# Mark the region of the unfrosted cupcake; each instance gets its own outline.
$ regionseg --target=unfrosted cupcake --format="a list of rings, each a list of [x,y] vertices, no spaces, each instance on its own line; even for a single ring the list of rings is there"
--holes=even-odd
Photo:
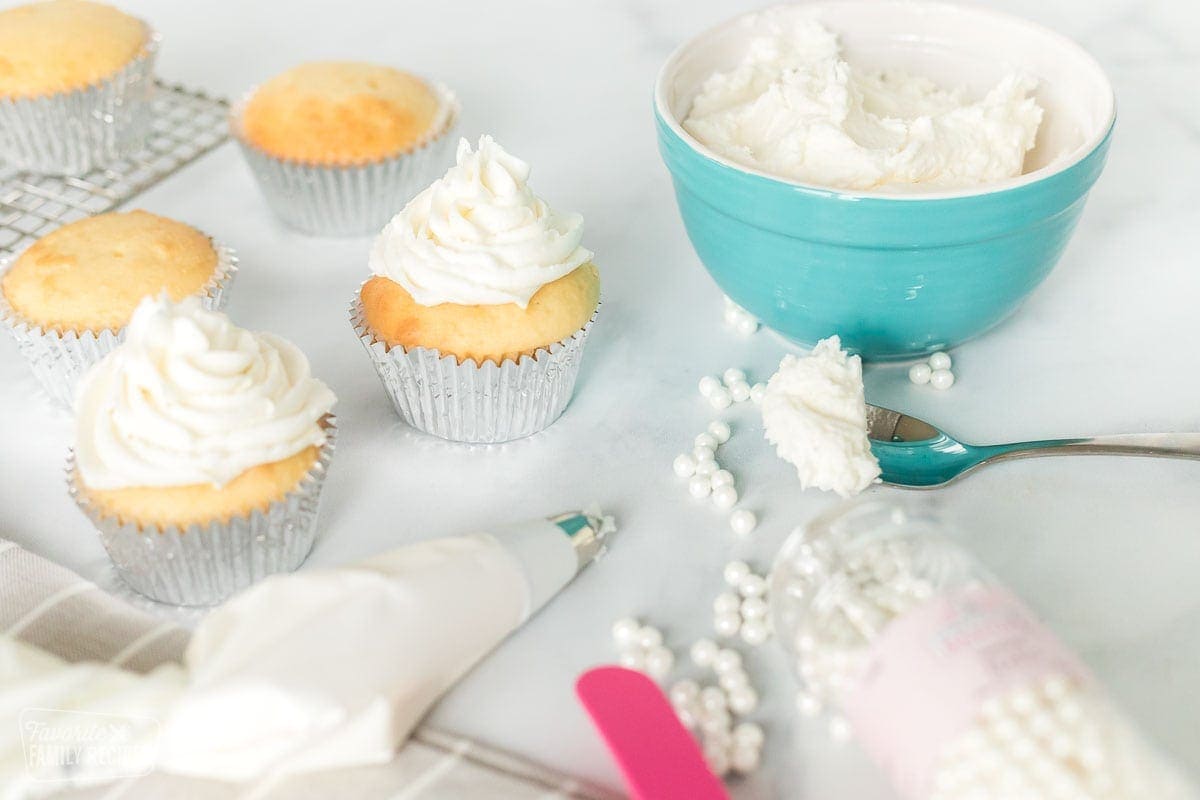
[[[154,87],[153,66],[158,44],[157,36],[141,21],[107,5],[81,0],[53,0],[23,5],[0,12],[0,159],[19,168],[47,174],[81,174],[139,148],[150,121],[150,101]]]
[[[600,301],[599,276],[590,252],[581,246],[583,220],[578,214],[555,213],[528,185],[529,167],[484,135],[475,151],[465,139],[459,143],[456,166],[411,201],[386,227],[374,244],[369,260],[373,276],[362,285],[352,308],[352,322],[400,415],[415,428],[449,439],[470,442],[501,442],[535,433],[557,420],[571,398],[586,338]]]
[[[59,404],[70,407],[77,378],[120,342],[123,328],[143,298],[164,292],[174,301],[196,294],[209,308],[221,308],[237,268],[233,252],[192,227],[174,220],[138,210],[103,214],[68,224],[40,239],[21,254],[10,266],[0,261],[0,320],[9,330],[46,393]]]
[[[144,299],[127,328],[127,340],[94,366],[81,381],[76,403],[76,445],[68,468],[71,493],[97,529],[121,576],[137,591],[164,602],[194,605],[215,603],[267,574],[295,569],[312,548],[321,486],[334,445],[333,393],[311,374],[305,354],[283,338],[238,328],[222,313],[205,309],[194,296],[176,304],[163,297]]]
[[[450,131],[457,117],[457,104],[449,90],[392,67],[353,62],[313,62],[290,69],[253,90],[231,117],[231,127],[271,208],[288,225],[312,234],[353,235],[378,231],[396,207],[404,203],[444,166]]]

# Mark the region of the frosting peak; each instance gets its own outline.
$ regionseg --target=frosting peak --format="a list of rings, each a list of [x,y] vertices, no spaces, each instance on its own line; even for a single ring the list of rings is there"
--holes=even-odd
[[[165,297],[143,299],[126,329],[124,342],[90,370],[81,381],[76,398],[76,460],[81,477],[88,487],[99,490],[203,484],[224,485],[251,467],[286,458],[326,440],[320,421],[337,399],[325,384],[311,376],[306,356],[290,342],[270,334],[250,332],[233,325],[225,314],[204,309],[194,296],[174,305]]]
[[[540,288],[590,261],[592,253],[580,246],[584,223],[580,214],[559,214],[533,193],[528,184],[530,165],[508,153],[489,136],[484,135],[474,151],[466,139],[459,142],[455,166],[416,197],[392,219],[376,239],[370,257],[370,270],[399,284],[420,304],[500,305],[513,302],[523,309]]]

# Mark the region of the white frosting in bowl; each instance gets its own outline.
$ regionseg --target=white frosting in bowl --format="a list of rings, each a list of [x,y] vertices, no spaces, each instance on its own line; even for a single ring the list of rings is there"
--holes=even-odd
[[[741,61],[731,70],[714,72],[702,85],[683,127],[697,140],[732,161],[784,178],[811,184],[848,189],[960,188],[984,184],[1021,175],[1026,153],[1033,148],[1043,112],[1031,94],[1037,81],[1012,71],[979,100],[967,101],[962,90],[946,90],[928,79],[897,70],[880,72],[861,68],[844,60],[838,37],[819,22],[788,9],[776,9],[762,14],[763,34],[752,40]]]
[[[404,287],[418,304],[430,306],[446,303],[466,305],[494,305],[514,303],[524,309],[534,294],[542,287],[590,261],[592,253],[580,246],[584,222],[579,214],[560,214],[552,210],[528,185],[530,167],[484,135],[474,151],[465,139],[459,143],[456,166],[415,197],[384,229],[374,243],[369,262],[372,272],[390,279]]]
[[[802,488],[814,487],[848,497],[859,493],[880,477],[880,466],[870,449],[860,356],[850,356],[841,349],[840,337],[834,336],[819,342],[807,356],[786,355],[768,383],[761,406],[766,438],[775,445],[779,456],[796,466]]]
[[[296,346],[272,334],[251,332],[233,325],[225,314],[204,309],[194,296],[174,305],[165,297],[143,299],[127,326],[125,342],[96,364],[81,380],[76,399],[76,459],[83,484],[97,490],[206,484],[222,486],[253,466],[279,461],[326,440],[320,422],[337,400],[328,386],[311,376],[307,358]]]

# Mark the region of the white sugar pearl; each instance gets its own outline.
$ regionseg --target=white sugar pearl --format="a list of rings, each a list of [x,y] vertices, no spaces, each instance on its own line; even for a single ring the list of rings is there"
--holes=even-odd
[[[697,444],[692,451],[692,456],[698,464],[705,461],[711,461],[715,460],[715,450],[711,447]]]
[[[928,363],[918,363],[911,366],[908,373],[909,380],[914,384],[921,385],[929,383],[933,371]]]
[[[690,496],[698,499],[706,497],[711,493],[711,484],[709,478],[703,475],[696,475],[689,479],[688,488]]]
[[[738,613],[742,602],[738,595],[732,592],[723,592],[715,598],[713,605],[714,613]]]
[[[761,403],[765,394],[766,388],[766,384],[761,382],[755,384],[751,387],[750,398],[755,404]]]
[[[728,709],[728,699],[724,691],[715,686],[707,686],[702,689],[699,697],[701,707],[708,712],[714,712],[723,711]]]
[[[736,504],[738,500],[738,495],[736,490],[732,485],[722,484],[713,488],[712,493],[713,504],[719,509],[726,510],[732,509]]]
[[[734,671],[728,672],[719,676],[718,681],[719,686],[728,693],[750,685],[748,674],[743,670],[739,669]]]
[[[727,485],[732,486],[736,483],[733,474],[727,470],[721,469],[714,472],[711,476],[711,482],[714,489],[718,487]]]
[[[640,671],[644,669],[645,665],[645,655],[643,651],[639,649],[632,649],[620,653],[618,659],[619,664],[627,669]]]
[[[741,629],[741,638],[749,645],[754,646],[758,646],[762,644],[769,638],[770,630],[763,620],[748,620],[743,622]]]
[[[715,633],[719,636],[724,637],[731,637],[737,634],[741,625],[741,617],[735,611],[730,613],[722,613],[715,615],[713,624]]]
[[[735,327],[736,331],[739,335],[748,336],[753,334],[758,330],[759,324],[755,318],[747,316],[738,320]]]
[[[750,399],[751,388],[749,384],[744,381],[740,381],[733,384],[729,389],[731,397],[734,402],[744,402]]]
[[[673,705],[678,706],[682,706],[690,704],[696,701],[699,695],[699,685],[693,680],[685,679],[677,682],[672,685],[669,690],[669,696]]]
[[[932,370],[950,370],[952,366],[952,360],[948,353],[942,352],[935,352],[930,356],[928,361],[929,365]]]
[[[765,619],[769,611],[769,607],[766,601],[762,597],[756,596],[751,596],[742,600],[739,607],[739,611],[744,618],[749,619]]]
[[[757,524],[756,516],[750,511],[744,509],[740,509],[735,511],[731,514],[729,519],[732,530],[739,535],[746,535],[753,531]]]
[[[726,443],[731,436],[731,429],[728,423],[720,420],[715,420],[709,423],[707,430],[715,439],[720,444]]]
[[[705,376],[700,379],[698,386],[700,394],[705,397],[711,397],[716,390],[721,389],[721,384],[719,380],[712,376]]]
[[[713,670],[719,675],[742,669],[742,659],[740,654],[736,650],[725,648],[718,651],[712,663]]]
[[[940,370],[934,370],[930,378],[930,385],[937,390],[945,390],[951,387],[956,379],[952,371],[939,369]]]
[[[731,766],[733,770],[741,774],[748,774],[753,772],[759,767],[761,759],[761,754],[758,747],[752,747],[741,746],[734,748],[730,761]]]
[[[723,388],[719,387],[708,396],[710,404],[715,410],[722,410],[730,407],[733,401],[730,392]]]
[[[738,584],[738,592],[744,597],[760,597],[766,594],[767,588],[766,580],[762,576],[752,573],[743,577]]]
[[[611,630],[613,641],[619,649],[625,649],[635,645],[641,626],[636,619],[629,617],[619,619],[614,622]]]
[[[710,770],[718,777],[723,777],[729,772],[730,768],[729,756],[727,750],[714,748],[710,751],[706,750],[704,756]]]
[[[711,476],[721,469],[714,460],[704,460],[697,463],[695,474],[710,479],[710,489],[711,487]]]
[[[649,649],[645,655],[645,670],[653,677],[660,680],[666,678],[674,664],[674,656],[670,650],[662,646],[658,646]]]
[[[730,710],[739,715],[744,715],[752,713],[758,706],[758,694],[751,688],[747,687],[730,693],[728,703]]]
[[[733,729],[732,734],[735,744],[745,747],[757,748],[761,746],[765,739],[765,734],[761,726],[753,722],[742,722]]]
[[[663,637],[661,631],[651,625],[645,625],[639,630],[637,636],[637,642],[640,647],[647,650],[661,645],[663,641]]]
[[[697,461],[689,454],[680,454],[675,459],[673,463],[673,469],[676,475],[680,477],[691,477],[695,472]]]
[[[813,717],[820,713],[821,708],[821,704],[817,697],[808,692],[798,692],[796,699],[796,705],[797,709],[802,716],[809,717]]]
[[[676,714],[682,725],[689,730],[695,729],[700,723],[698,711],[695,707],[684,705],[676,708]]]
[[[745,561],[731,561],[724,566],[723,573],[723,577],[726,583],[731,586],[736,587],[740,584],[741,580],[750,574],[750,567]]]
[[[737,368],[730,368],[725,370],[722,376],[723,381],[726,386],[732,388],[733,384],[745,382],[747,377],[745,371]]]
[[[694,441],[694,445],[697,447],[702,447],[711,450],[715,450],[719,443],[716,437],[710,433],[704,432],[697,435]]]
[[[690,649],[690,656],[694,664],[699,667],[706,667],[711,666],[716,656],[720,649],[716,643],[710,639],[701,639],[694,642]]]
[[[829,720],[829,733],[834,742],[842,743],[846,742],[852,737],[852,729],[848,720],[840,716],[836,716]]]
[[[727,302],[723,312],[723,319],[726,324],[732,325],[736,325],[737,321],[741,318],[742,314],[739,308]]]

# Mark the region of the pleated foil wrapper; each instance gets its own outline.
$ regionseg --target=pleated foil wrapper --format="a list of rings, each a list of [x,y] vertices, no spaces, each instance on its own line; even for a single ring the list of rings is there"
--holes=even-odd
[[[336,443],[336,418],[329,414],[321,421],[328,437],[319,452],[318,460],[295,489],[263,511],[203,525],[193,524],[184,529],[145,527],[105,515],[89,501],[87,490],[80,482],[73,451],[67,461],[68,490],[78,506],[96,528],[119,576],[136,592],[159,602],[189,606],[212,606],[269,575],[294,571],[307,557],[315,543],[321,492]]]
[[[450,164],[459,114],[459,104],[453,93],[441,84],[433,84],[446,111],[431,136],[409,151],[372,163],[342,166],[308,162],[276,157],[258,148],[245,137],[241,123],[242,112],[253,90],[231,111],[230,128],[268,204],[277,217],[288,226],[307,234],[321,236],[359,236],[377,233],[413,197],[440,176]]]
[[[485,444],[505,442],[529,436],[548,427],[561,416],[572,397],[586,341],[598,313],[571,336],[518,361],[506,360],[500,366],[489,360],[480,365],[470,360],[459,363],[455,357],[443,355],[436,349],[392,347],[377,339],[365,321],[361,301],[357,293],[350,309],[351,322],[399,415],[407,424],[423,432],[456,442]]]
[[[141,52],[119,72],[90,86],[41,96],[24,98],[0,98],[0,160],[19,169],[50,175],[80,175],[141,150],[152,120],[151,102],[155,89],[154,66],[161,39],[157,33],[147,29],[146,43]]]
[[[0,322],[16,341],[18,350],[27,362],[42,389],[55,404],[68,410],[73,407],[75,387],[83,373],[123,341],[125,329],[81,332],[47,330],[27,320],[12,308],[0,290]],[[227,301],[228,293],[236,275],[238,260],[234,250],[218,243],[213,243],[219,259],[213,276],[202,290],[202,305],[212,310],[221,310]],[[0,279],[12,264],[6,260],[0,260]]]

